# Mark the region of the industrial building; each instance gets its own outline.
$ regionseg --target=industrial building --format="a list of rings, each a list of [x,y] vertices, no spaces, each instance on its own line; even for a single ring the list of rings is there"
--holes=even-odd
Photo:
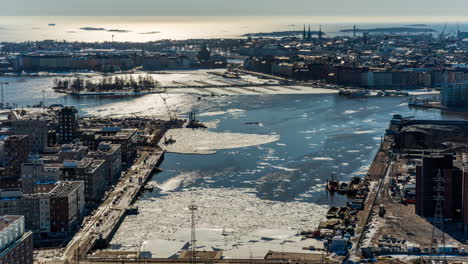
[[[468,231],[468,172],[465,172],[464,161],[466,158],[466,154],[460,153],[456,155],[450,154],[441,154],[431,153],[424,156],[421,163],[416,167],[416,212],[417,214],[430,220],[440,220],[436,218],[443,218],[444,222],[463,223],[465,231]],[[437,198],[440,198],[440,212],[438,212]],[[436,188],[439,180],[442,188]]]

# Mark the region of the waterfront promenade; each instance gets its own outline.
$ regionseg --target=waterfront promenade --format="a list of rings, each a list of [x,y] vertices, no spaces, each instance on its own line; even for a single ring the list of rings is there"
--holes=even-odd
[[[69,262],[76,259],[84,258],[89,251],[98,243],[105,243],[110,241],[111,237],[125,216],[127,210],[136,199],[148,180],[150,179],[155,169],[163,158],[165,152],[161,151],[143,149],[139,151],[139,157],[131,168],[123,174],[119,182],[111,192],[103,203],[85,220],[81,229],[68,244],[61,259],[65,263]]]

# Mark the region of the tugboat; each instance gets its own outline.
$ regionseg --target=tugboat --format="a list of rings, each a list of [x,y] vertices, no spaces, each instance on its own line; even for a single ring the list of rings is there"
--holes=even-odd
[[[333,193],[337,191],[338,191],[339,183],[337,179],[335,174],[332,174],[331,176],[331,180],[327,181],[326,191]]]
[[[347,193],[348,192],[348,188],[349,184],[346,182],[342,182],[339,184],[338,191],[341,194]]]
[[[361,178],[357,176],[356,176],[351,179],[349,186],[348,194],[351,195],[355,195],[357,192],[359,188],[361,182]]]
[[[190,112],[189,115],[189,119],[188,123],[186,127],[189,128],[195,129],[202,128],[208,128],[196,118],[196,114],[194,112]]]

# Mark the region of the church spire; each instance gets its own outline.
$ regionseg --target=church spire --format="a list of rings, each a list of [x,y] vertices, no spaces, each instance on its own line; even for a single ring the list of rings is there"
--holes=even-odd
[[[303,34],[303,39],[306,39],[306,27],[304,23]]]
[[[320,41],[322,38],[322,28],[320,23],[319,28],[319,32],[318,33]]]
[[[308,28],[307,39],[310,40],[312,39],[312,35],[310,26],[310,24]]]

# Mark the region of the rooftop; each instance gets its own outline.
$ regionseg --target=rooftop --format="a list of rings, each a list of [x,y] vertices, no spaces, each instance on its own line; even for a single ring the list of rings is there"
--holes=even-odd
[[[22,218],[24,216],[14,215],[2,215],[4,216],[0,216],[0,232],[7,228],[8,227],[13,223],[18,220]]]

